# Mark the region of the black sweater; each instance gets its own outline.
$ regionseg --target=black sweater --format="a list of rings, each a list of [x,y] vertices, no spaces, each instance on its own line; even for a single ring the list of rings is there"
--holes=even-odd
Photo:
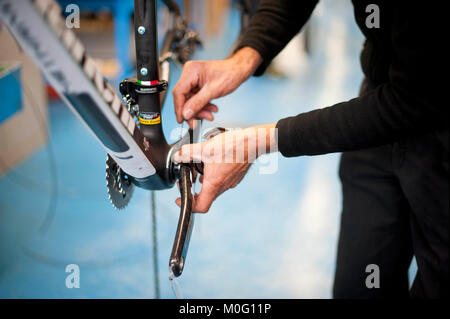
[[[405,138],[449,127],[449,104],[444,98],[446,80],[438,75],[448,71],[447,58],[440,58],[439,54],[444,51],[443,43],[448,41],[448,37],[437,23],[441,23],[439,13],[446,12],[441,5],[418,4],[414,2],[394,0],[376,1],[353,0],[355,19],[366,39],[361,55],[361,63],[364,74],[373,89],[361,96],[354,99],[278,121],[278,146],[281,153],[286,156],[312,155],[355,150],[387,144]],[[249,25],[237,49],[248,46],[257,50],[263,58],[263,62],[254,75],[261,75],[271,61],[303,26],[308,19],[318,0],[262,0]],[[366,12],[366,6],[373,3],[378,4],[380,15],[380,28],[367,28],[366,19],[372,12]]]

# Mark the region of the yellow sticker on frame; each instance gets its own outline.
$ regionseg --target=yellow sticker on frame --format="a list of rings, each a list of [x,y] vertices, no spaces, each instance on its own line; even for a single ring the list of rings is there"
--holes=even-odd
[[[139,122],[142,124],[147,125],[151,125],[160,124],[161,122],[161,118],[160,113],[154,112],[148,112],[144,113],[140,113],[139,118]]]

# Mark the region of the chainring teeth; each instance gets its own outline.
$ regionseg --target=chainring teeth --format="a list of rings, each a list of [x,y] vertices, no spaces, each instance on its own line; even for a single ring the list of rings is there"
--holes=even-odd
[[[126,207],[130,200],[134,190],[134,186],[129,180],[125,179],[125,175],[115,161],[107,154],[106,165],[106,182],[109,200],[116,209],[117,210],[121,210]]]

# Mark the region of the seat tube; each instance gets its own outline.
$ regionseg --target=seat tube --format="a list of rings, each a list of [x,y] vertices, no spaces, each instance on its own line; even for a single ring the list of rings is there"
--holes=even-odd
[[[159,80],[159,72],[157,28],[156,0],[135,0],[134,24],[135,28],[136,60],[137,76],[138,82],[145,86],[157,84]],[[159,93],[152,94],[139,94],[138,99],[140,128],[150,145],[159,148],[167,144],[164,137],[162,129],[161,112],[161,105]]]

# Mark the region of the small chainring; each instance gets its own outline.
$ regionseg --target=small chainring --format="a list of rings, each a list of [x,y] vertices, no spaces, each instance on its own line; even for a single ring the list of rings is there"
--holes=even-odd
[[[106,165],[106,181],[107,189],[110,201],[116,209],[121,210],[128,204],[130,200],[134,190],[134,186],[126,174],[122,171],[117,163],[107,154]]]

